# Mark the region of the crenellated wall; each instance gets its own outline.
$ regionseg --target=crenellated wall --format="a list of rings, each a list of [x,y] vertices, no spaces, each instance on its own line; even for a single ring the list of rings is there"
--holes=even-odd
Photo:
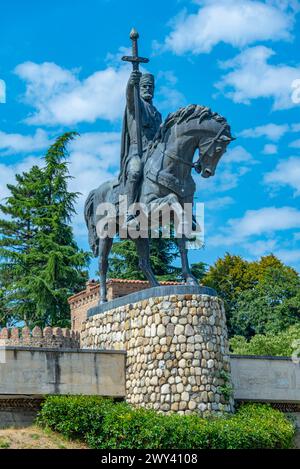
[[[40,327],[36,326],[31,331],[28,327],[18,328],[2,328],[0,332],[0,346],[30,347],[35,348],[80,348],[80,334],[65,328],[54,327],[56,328],[47,327],[42,330]]]

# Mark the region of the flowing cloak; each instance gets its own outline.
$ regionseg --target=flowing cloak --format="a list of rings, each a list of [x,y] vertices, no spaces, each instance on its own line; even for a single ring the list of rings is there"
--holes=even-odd
[[[148,145],[153,139],[162,122],[162,118],[161,115],[153,105],[141,98],[140,100],[141,108],[142,132],[142,137],[143,153],[147,149]],[[124,114],[121,141],[120,169],[119,182],[123,186],[126,181],[126,171],[127,165],[132,155],[137,154],[137,145],[136,136],[130,137],[128,127],[128,114],[126,106]],[[134,141],[131,141],[132,137]]]

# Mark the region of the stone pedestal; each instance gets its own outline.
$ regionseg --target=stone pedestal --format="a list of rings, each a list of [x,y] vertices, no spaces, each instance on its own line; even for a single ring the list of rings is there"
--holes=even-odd
[[[131,404],[166,412],[174,411],[184,414],[195,412],[204,415],[212,413],[229,412],[233,410],[232,398],[228,398],[228,390],[231,382],[226,323],[223,302],[215,294],[214,290],[201,287],[175,286],[171,287],[157,287],[124,297],[92,309],[81,333],[81,347],[111,350],[123,350],[127,351],[126,366],[126,400]]]

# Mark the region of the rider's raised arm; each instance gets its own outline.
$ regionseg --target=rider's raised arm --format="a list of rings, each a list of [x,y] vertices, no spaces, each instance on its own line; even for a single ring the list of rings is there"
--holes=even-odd
[[[135,84],[139,84],[141,73],[138,71],[133,71],[130,76],[127,84],[126,93],[126,102],[128,111],[134,116],[135,111],[134,98],[134,88]]]

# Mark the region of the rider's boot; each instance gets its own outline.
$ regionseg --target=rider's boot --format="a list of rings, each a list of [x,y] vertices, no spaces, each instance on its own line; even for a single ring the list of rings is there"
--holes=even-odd
[[[132,210],[132,206],[136,201],[136,195],[138,190],[139,182],[136,178],[128,178],[127,183],[126,181],[125,193],[127,197],[127,202],[128,206],[127,208],[127,212],[125,215],[124,222],[122,226],[122,229],[126,229],[130,227],[134,228],[135,226],[136,228],[136,223],[135,219],[136,217],[135,212],[134,214]]]

